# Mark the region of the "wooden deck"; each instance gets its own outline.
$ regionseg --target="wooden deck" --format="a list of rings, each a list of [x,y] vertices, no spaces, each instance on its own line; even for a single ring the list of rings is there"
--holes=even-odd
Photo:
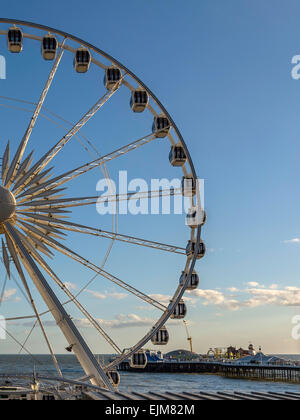
[[[284,400],[289,401],[295,401],[300,400],[300,393],[296,393],[288,392],[284,393],[268,392],[254,392],[250,393],[238,392],[231,392],[223,391],[221,392],[201,392],[197,393],[191,392],[184,392],[180,393],[170,392],[153,392],[145,393],[135,392],[129,393],[117,392],[113,393],[107,392],[84,392],[83,395],[85,400],[112,401],[183,401],[191,403],[194,401],[207,401],[211,400],[216,401],[262,401],[280,401]]]

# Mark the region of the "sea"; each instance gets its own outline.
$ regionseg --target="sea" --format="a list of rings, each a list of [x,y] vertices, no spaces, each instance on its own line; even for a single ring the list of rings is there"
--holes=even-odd
[[[213,392],[223,391],[260,392],[296,392],[300,393],[300,385],[294,384],[288,384],[280,382],[270,382],[247,380],[225,378],[220,376],[205,374],[188,374],[142,373],[120,372],[121,380],[120,390],[129,392],[131,391],[144,392],[157,391],[163,392],[167,391],[174,392],[198,392],[202,391]],[[58,376],[50,355],[0,355],[0,374],[30,374],[35,371],[41,374],[46,374],[50,376]],[[70,379],[76,379],[85,375],[75,356],[73,355],[58,355],[57,359],[64,376]],[[288,360],[295,360],[300,361],[300,355],[279,355]],[[99,355],[100,362],[108,363],[112,356],[104,355]]]

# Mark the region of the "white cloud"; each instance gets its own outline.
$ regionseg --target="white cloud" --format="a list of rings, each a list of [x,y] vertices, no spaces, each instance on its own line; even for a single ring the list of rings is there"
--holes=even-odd
[[[110,297],[117,300],[122,300],[126,298],[129,295],[125,293],[113,292],[107,292],[101,293],[96,291],[90,290],[86,290],[86,292],[93,296],[95,298],[100,300],[104,300]]]
[[[168,306],[169,305],[172,298],[170,295],[157,294],[153,294],[148,296],[153,299],[166,306]],[[184,299],[184,301],[188,303],[193,306],[194,305],[195,305],[197,301],[195,298],[189,297],[188,298],[185,294]]]
[[[230,296],[226,296],[223,292],[216,290],[208,290],[199,289],[192,291],[188,292],[188,294],[196,297],[201,299],[204,306],[213,305],[220,306],[231,310],[235,310],[239,309],[239,301],[235,299],[234,299]]]
[[[255,282],[250,282],[247,284],[251,287],[258,287],[259,285],[259,283]]]
[[[15,296],[17,292],[17,290],[15,289],[9,289],[5,291],[3,295],[3,299],[2,302],[5,302],[10,301],[14,298],[15,301],[18,301],[19,298],[15,297]]]
[[[168,295],[158,294],[151,294],[153,295],[149,295],[149,297],[163,304],[163,305],[168,306],[170,302],[171,298],[172,297]]]
[[[116,292],[108,293],[107,291],[107,296],[111,297],[117,300],[122,300],[128,297],[128,294],[124,293],[120,293]]]
[[[188,292],[188,294],[200,299],[201,303],[205,306],[213,305],[233,311],[245,308],[256,308],[270,305],[277,306],[300,306],[300,288],[293,286],[288,286],[283,289],[279,289],[279,286],[275,284],[270,285],[268,288],[260,285],[256,282],[251,282],[247,285],[252,286],[244,290],[238,290],[234,288],[228,288],[227,290],[231,292],[239,291],[239,296],[237,297],[233,295],[227,294],[219,290],[206,290],[196,289],[198,290]]]
[[[244,306],[253,307],[269,305],[285,306],[289,306],[291,307],[300,305],[300,288],[294,287],[287,287],[283,290],[275,289],[251,289],[247,291],[252,297],[248,300],[244,302]]]
[[[285,240],[284,243],[287,244],[296,244],[300,243],[300,238],[294,238],[290,240]]]
[[[66,282],[65,284],[64,282],[65,287],[70,291],[76,291],[78,288],[76,284],[70,282]]]
[[[101,326],[102,325],[104,326],[102,327],[117,329],[123,328],[142,327],[149,327],[153,326],[156,322],[152,319],[147,317],[141,317],[136,314],[132,314],[126,315],[120,314],[113,320],[99,320]]]
[[[157,320],[147,317],[142,317],[136,314],[132,313],[127,315],[121,314],[117,315],[114,319],[110,320],[106,320],[98,318],[97,321],[104,329],[117,329],[130,328],[145,327],[150,328],[154,326]],[[78,328],[93,328],[91,324],[87,318],[83,318],[81,319],[73,319],[73,321]],[[49,327],[56,327],[57,325],[54,320],[48,320],[43,322],[44,326]],[[175,326],[182,325],[182,321],[176,320],[170,320],[168,323],[169,326]],[[19,325],[26,327],[32,327],[32,322],[25,322]],[[194,323],[190,322],[191,326]],[[17,325],[15,322],[14,325]]]
[[[102,300],[105,300],[107,297],[108,296],[99,292],[90,290],[86,290],[87,293],[91,294],[94,298]]]

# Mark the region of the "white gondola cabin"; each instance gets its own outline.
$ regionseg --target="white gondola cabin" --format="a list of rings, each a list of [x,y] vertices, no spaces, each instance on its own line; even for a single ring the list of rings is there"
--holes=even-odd
[[[121,70],[118,68],[113,66],[106,69],[104,79],[104,84],[107,90],[112,90],[119,86],[120,81],[121,83],[122,75]]]
[[[193,271],[193,272],[188,282],[188,284],[186,290],[194,290],[198,288],[200,281],[199,277],[196,271]],[[180,278],[180,285],[182,288],[185,284],[187,279],[187,274],[184,270]]]
[[[83,47],[81,47],[75,52],[74,61],[74,67],[77,73],[86,73],[89,69],[91,62],[91,56],[90,52],[87,48]]]
[[[149,96],[146,90],[141,88],[140,88],[133,91],[132,92],[131,100],[130,101],[130,105],[133,111],[137,113],[141,113],[144,112],[149,103]]]
[[[182,192],[183,196],[188,197],[192,197],[196,195],[196,183],[195,179],[191,176],[184,176],[182,179]]]
[[[120,383],[120,377],[119,373],[115,370],[114,371],[110,371],[106,373],[107,376],[115,387],[118,387]]]
[[[155,117],[154,120],[152,129],[153,133],[158,138],[163,138],[167,137],[170,131],[171,125],[170,127],[170,122],[167,117],[163,114],[160,115]]]
[[[186,305],[182,299],[178,304],[174,310],[173,314],[171,315],[171,319],[183,319],[185,318],[187,313],[187,309]]]
[[[50,61],[54,60],[56,56],[58,45],[57,39],[53,35],[49,34],[43,37],[41,48],[42,52],[42,55],[45,60]]]
[[[169,160],[172,166],[176,167],[180,167],[184,165],[185,165],[187,158],[183,147],[179,145],[175,145],[177,146],[172,146],[170,152],[169,156]]]
[[[144,369],[147,365],[148,360],[147,357],[146,353],[142,350],[141,350],[134,354],[133,354],[130,360],[130,367],[133,368],[140,369]]]
[[[167,345],[169,341],[169,334],[165,326],[164,326],[151,338],[152,344],[160,346],[165,345]]]
[[[8,48],[11,53],[19,53],[22,51],[23,47],[23,35],[22,30],[16,27],[13,27],[8,30],[7,36]]]
[[[196,242],[194,239],[193,241],[189,241],[187,246],[186,249],[186,253],[187,257],[193,257],[195,253],[196,246]],[[204,257],[206,252],[206,248],[204,242],[201,240],[199,244],[197,259],[200,259]]]
[[[197,207],[194,207],[190,209],[186,217],[186,223],[191,229],[196,228],[200,226],[204,226],[205,223],[207,218],[205,210],[196,208]]]

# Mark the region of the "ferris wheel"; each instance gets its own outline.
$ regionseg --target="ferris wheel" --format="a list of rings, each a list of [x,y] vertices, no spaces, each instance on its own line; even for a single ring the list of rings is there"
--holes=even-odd
[[[183,138],[171,116],[150,89],[132,72],[118,61],[93,45],[65,32],[33,23],[0,18],[0,54],[7,42],[7,52],[13,53],[17,69],[6,83],[12,86],[12,96],[1,97],[9,109],[19,109],[30,104],[33,111],[27,121],[26,129],[14,147],[11,143],[1,139],[1,149],[0,232],[2,243],[1,261],[8,278],[16,273],[33,311],[32,317],[39,327],[59,375],[61,371],[43,321],[44,313],[40,312],[33,297],[33,289],[39,294],[66,340],[66,350],[74,352],[86,375],[85,380],[90,381],[93,385],[111,390],[118,385],[120,379],[116,369],[121,362],[128,359],[132,367],[144,368],[148,362],[144,349],[148,342],[159,346],[168,344],[170,337],[166,324],[169,319],[184,319],[188,310],[183,298],[185,291],[197,289],[200,279],[195,270],[196,261],[205,256],[205,245],[201,238],[201,229],[206,220],[197,185],[197,177],[191,157]],[[162,141],[170,141],[169,165],[182,171],[182,185],[179,191],[166,192],[162,190],[140,192],[139,199],[168,194],[181,194],[189,199],[191,212],[187,215],[188,244],[181,247],[117,232],[115,214],[113,222],[114,228],[110,231],[86,225],[88,209],[97,204],[99,197],[91,194],[93,190],[87,181],[84,189],[88,193],[84,196],[60,195],[68,193],[68,187],[80,182],[81,190],[85,177],[99,168],[109,178],[108,165],[112,162],[117,163],[119,158]],[[130,343],[124,349],[108,334],[103,326],[79,300],[79,293],[73,292],[56,272],[56,260],[58,256],[81,266],[157,310],[157,320],[147,333],[134,344]],[[67,149],[71,150],[75,138],[86,140],[86,150],[93,145],[81,132],[107,104],[111,104],[121,91],[128,91],[129,110],[138,118],[147,112],[152,122],[152,128],[144,127],[145,135],[114,149],[104,155],[97,152],[100,141],[94,149],[96,156],[88,162],[63,170],[53,162]],[[139,287],[121,279],[105,268],[115,242],[129,244],[133,253],[136,246],[182,256],[186,262],[174,283],[169,304],[162,303],[151,294],[142,292],[143,283],[139,281]],[[70,125],[59,139],[50,144],[43,145],[45,151],[36,159],[31,148],[31,141],[35,130],[42,116],[53,122],[67,123],[66,119],[59,117],[46,106],[48,95],[54,88],[57,74],[68,65],[70,77],[80,78],[80,89],[88,82],[90,87],[97,78],[104,77],[103,91],[99,96],[97,102],[88,108],[77,122]],[[22,68],[22,61],[25,51],[30,51],[30,60],[34,67],[36,61],[43,60],[48,73],[41,76],[41,92],[31,93],[37,100],[31,102],[26,98],[15,98],[14,79]],[[117,357],[106,365],[99,362],[66,308],[71,302],[94,329],[111,347]],[[75,233],[79,239],[83,236],[95,238],[99,241],[111,240],[102,265],[91,262],[88,256],[74,250],[68,238]],[[55,291],[54,286],[66,295],[67,302],[63,302]],[[131,199],[129,194],[115,197],[116,202]],[[40,46],[41,54],[36,51],[36,45]],[[98,84],[92,92],[100,91]],[[18,118],[14,117],[15,125],[18,126]],[[75,215],[80,208],[80,216]],[[84,94],[84,89],[78,95]]]

